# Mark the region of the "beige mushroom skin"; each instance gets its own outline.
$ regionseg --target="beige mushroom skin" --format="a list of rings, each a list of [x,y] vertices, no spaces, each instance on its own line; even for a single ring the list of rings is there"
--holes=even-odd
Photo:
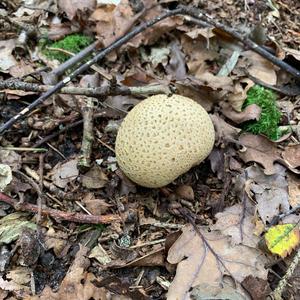
[[[213,124],[208,114],[203,107],[193,100],[183,96],[173,94],[170,98],[166,95],[155,95],[144,100],[133,108],[124,119],[117,134],[115,150],[118,164],[123,172],[133,181],[142,186],[153,188],[161,187],[170,183],[178,177],[188,171],[192,167],[198,164],[206,158],[212,150],[215,139],[215,134]]]

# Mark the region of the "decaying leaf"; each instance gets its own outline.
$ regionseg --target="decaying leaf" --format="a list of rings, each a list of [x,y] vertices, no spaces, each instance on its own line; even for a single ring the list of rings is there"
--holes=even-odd
[[[252,162],[256,162],[264,167],[264,173],[267,175],[271,175],[276,173],[274,166],[274,162],[281,159],[280,152],[275,143],[263,136],[250,134],[244,134],[240,136],[239,141],[247,148],[246,151],[240,152],[239,155],[245,163]]]
[[[47,286],[39,296],[34,296],[30,297],[24,299],[29,300],[46,300],[51,299],[55,300],[66,299],[74,299],[87,300],[91,299],[100,300],[107,299],[106,297],[105,288],[97,288],[92,282],[96,277],[91,273],[86,272],[85,270],[89,265],[89,261],[87,255],[89,248],[85,247],[81,245],[79,250],[76,254],[75,259],[68,272],[62,282],[57,292],[53,292],[50,287]]]
[[[15,47],[15,43],[16,43],[15,39],[9,39],[11,40],[6,40],[0,41],[0,70],[3,71],[1,72],[6,71],[13,66],[17,64],[17,62],[12,54],[13,51]]]
[[[0,164],[0,191],[2,191],[9,185],[13,178],[12,177],[12,171],[9,165],[4,164]]]
[[[78,160],[79,159],[75,158],[68,161],[62,163],[58,163],[53,169],[50,173],[49,175],[52,175],[52,179],[54,184],[61,188],[65,188],[69,182],[74,181],[72,180],[76,179],[79,174],[77,167]]]
[[[250,67],[248,69],[249,74],[261,80],[262,81],[267,83],[271,85],[275,85],[277,80],[277,76],[276,74],[274,65],[269,61],[258,54],[252,51],[246,51],[242,52],[242,54],[249,62],[250,63]]]
[[[285,224],[283,225],[277,225],[272,227],[266,232],[265,237],[266,243],[268,248],[273,254],[277,254],[283,258],[290,254],[298,245],[300,242],[300,235],[299,228],[296,227],[295,224]]]
[[[214,285],[202,284],[192,289],[191,294],[193,300],[199,300],[216,299],[220,299],[241,300],[245,300],[249,299],[246,294],[242,292],[244,291],[239,291],[235,288],[229,285],[225,285],[222,287],[219,285]]]
[[[218,230],[227,236],[231,236],[231,242],[233,246],[240,244],[255,248],[259,241],[259,237],[254,234],[255,227],[253,215],[254,211],[254,207],[249,203],[243,212],[243,207],[240,203],[227,208],[222,212],[216,214],[217,221],[215,225],[214,224],[214,229]]]
[[[253,180],[250,186],[251,191],[254,193],[254,197],[257,202],[257,209],[260,216],[264,224],[271,221],[273,218],[281,213],[288,211],[290,206],[289,201],[288,190],[286,177],[286,171],[284,167],[278,164],[274,165],[275,174],[271,175],[265,175],[263,171],[259,166],[255,165],[247,168],[246,171],[248,175],[249,180]]]
[[[30,282],[31,278],[31,272],[29,268],[25,267],[17,267],[7,272],[6,277],[8,279],[12,282],[22,285],[26,285]]]
[[[297,168],[300,167],[300,144],[296,145],[290,146],[285,147],[284,151],[282,152],[282,156],[285,161],[293,168]]]
[[[104,46],[108,45],[128,31],[135,21],[134,17],[134,13],[132,10],[128,0],[121,0],[118,5],[110,4],[105,4],[98,7],[91,15],[90,19],[96,22],[96,31],[98,38],[102,41]]]
[[[49,228],[45,236],[45,241],[44,241],[46,249],[48,250],[53,249],[54,252],[57,257],[60,257],[62,252],[65,248],[69,242],[68,241],[68,235],[65,233],[61,231],[55,231],[53,227]]]
[[[58,3],[59,7],[63,13],[64,12],[65,12],[69,19],[73,20],[77,14],[87,12],[85,11],[90,11],[90,12],[94,10],[96,6],[96,0],[59,0]]]
[[[230,104],[226,102],[223,102],[219,104],[222,108],[222,112],[225,116],[233,121],[238,124],[251,120],[259,120],[261,112],[261,108],[257,105],[256,104],[252,104],[246,107],[242,112],[238,112],[233,109]]]
[[[13,170],[19,170],[21,167],[22,162],[21,157],[17,152],[8,150],[0,150],[0,163],[9,165],[12,169]]]
[[[95,164],[88,172],[83,175],[82,176],[82,185],[87,188],[90,189],[96,189],[104,187],[108,180],[107,176],[106,175],[102,170],[101,167]]]
[[[267,273],[264,267],[266,260],[264,256],[257,249],[241,245],[232,246],[229,237],[224,235],[218,231],[213,231],[209,232],[202,227],[201,231],[203,238],[198,235],[191,226],[187,226],[182,229],[182,234],[173,245],[170,249],[168,255],[168,261],[173,264],[178,264],[177,267],[176,275],[170,287],[168,294],[168,299],[189,299],[190,295],[190,288],[205,284],[212,285],[217,285],[221,283],[224,273],[234,277],[237,282],[241,282],[246,276],[254,273],[261,278],[266,279]]]
[[[237,111],[241,111],[242,109],[243,104],[247,97],[247,93],[250,88],[254,85],[254,82],[251,80],[247,78],[243,78],[234,84],[233,90],[228,96],[228,100],[232,107]]]
[[[294,208],[300,205],[300,179],[294,175],[288,174],[287,181],[288,179],[288,188],[289,198],[289,202],[292,208]]]
[[[8,215],[4,217],[0,220],[0,244],[4,244],[2,243],[8,244],[17,239],[22,232],[24,228],[34,229],[38,228],[36,224],[27,220],[29,215],[28,213],[19,212],[15,212]]]
[[[216,132],[216,140],[217,144],[225,140],[236,140],[238,136],[238,135],[241,130],[235,127],[234,127],[227,123],[221,118],[216,114],[210,116],[213,122]]]

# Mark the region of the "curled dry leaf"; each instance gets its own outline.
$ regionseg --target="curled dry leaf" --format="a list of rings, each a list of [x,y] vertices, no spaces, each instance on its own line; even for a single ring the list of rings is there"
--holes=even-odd
[[[0,150],[0,163],[8,165],[11,167],[13,171],[19,170],[21,168],[22,160],[21,155],[14,151],[6,150]]]
[[[261,112],[261,108],[257,105],[256,104],[252,104],[246,107],[242,112],[238,112],[232,108],[232,106],[227,102],[221,102],[220,105],[222,108],[222,113],[228,118],[238,124],[251,120],[259,120]]]
[[[232,107],[237,111],[241,111],[242,109],[243,104],[247,97],[247,93],[250,88],[254,85],[254,82],[251,80],[247,78],[243,78],[234,84],[232,94],[231,92],[228,96],[228,100]]]
[[[190,80],[190,78],[186,78],[185,80],[181,81],[176,81],[175,84],[176,89],[177,93],[181,95],[192,99],[197,102],[204,107],[206,111],[211,111],[212,108],[216,98],[211,88],[203,88],[199,86],[197,82]]]
[[[189,72],[189,74],[193,75],[197,77],[203,74],[208,68],[207,61],[211,61],[215,60],[218,56],[217,52],[207,48],[207,40],[202,36],[196,39],[184,34],[181,37],[181,42],[182,48],[184,53],[190,57],[187,61],[187,65]]]
[[[241,282],[247,276],[254,273],[260,278],[266,279],[267,273],[264,267],[266,260],[259,250],[243,245],[232,246],[229,237],[224,235],[218,231],[207,232],[205,229],[201,229],[203,239],[197,234],[191,226],[187,226],[182,229],[182,234],[176,242],[171,247],[168,254],[168,263],[177,264],[177,268],[176,275],[168,291],[168,299],[189,299],[190,295],[189,290],[193,287],[204,284],[211,285],[220,285],[224,274],[228,274],[229,276],[233,276],[236,281]],[[207,245],[211,247],[218,257],[218,260],[216,257]],[[225,265],[227,270],[223,266]]]
[[[185,56],[181,49],[181,45],[176,41],[173,41],[169,46],[171,51],[170,56],[169,62],[167,66],[165,68],[168,74],[173,75],[174,80],[183,80],[185,79],[187,75],[186,76]]]
[[[225,140],[237,140],[239,132],[242,131],[239,129],[234,127],[227,123],[221,118],[216,114],[212,114],[214,115],[210,115],[214,125],[216,133],[216,143],[218,144]]]

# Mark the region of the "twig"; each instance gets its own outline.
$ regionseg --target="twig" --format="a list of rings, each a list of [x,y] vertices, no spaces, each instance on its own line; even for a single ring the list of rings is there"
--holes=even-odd
[[[255,43],[251,39],[235,30],[217,21],[211,17],[201,12],[197,9],[189,7],[182,7],[182,11],[181,14],[190,16],[192,18],[185,18],[191,22],[197,24],[199,20],[203,20],[217,28],[223,31],[242,43],[247,48],[252,50],[273,63],[290,74],[297,79],[300,80],[300,71],[291,66],[270,53],[262,47]]]
[[[23,147],[0,147],[0,150],[7,150],[14,151],[19,152],[17,151],[24,152],[46,152],[49,151],[45,148],[35,148],[31,147],[33,148]]]
[[[289,278],[290,279],[299,263],[300,259],[300,249],[298,249],[298,250],[292,261],[287,270],[285,275],[284,276],[280,281],[276,289],[273,291],[272,296],[273,296],[275,300],[282,300],[282,298],[281,296],[288,283]]]
[[[14,123],[23,117],[44,101],[57,92],[76,77],[84,72],[111,52],[121,46],[140,33],[162,20],[175,15],[184,15],[192,17],[189,21],[196,23],[195,20],[203,20],[221,30],[227,33],[245,45],[245,46],[259,54],[295,77],[296,79],[300,80],[300,71],[280,60],[258,45],[246,36],[244,36],[231,28],[216,21],[212,18],[203,13],[195,7],[182,7],[171,11],[169,11],[153,19],[138,26],[134,29],[118,39],[109,46],[100,51],[96,56],[81,66],[68,76],[58,83],[20,112],[0,127],[0,134],[11,127]]]
[[[120,217],[118,215],[112,214],[100,216],[94,215],[86,215],[78,213],[65,212],[58,210],[47,208],[42,208],[41,214],[44,216],[49,216],[55,219],[68,221],[77,223],[98,224],[107,224],[115,222],[120,221]],[[5,194],[0,192],[0,201],[4,202],[14,207],[16,210],[32,212],[33,213],[37,213],[39,209],[37,205],[35,205],[28,203],[24,203],[20,204]]]
[[[152,26],[162,20],[180,13],[184,10],[181,9],[175,9],[177,10],[169,11],[147,22],[142,24],[131,31],[101,51],[93,58],[81,66],[68,76],[58,83],[52,88],[42,95],[19,113],[9,120],[4,124],[0,128],[0,134],[11,127],[14,123],[23,117],[32,110],[47,99],[58,91],[72,80],[90,68],[94,64],[98,62],[108,54],[122,45],[146,29]]]
[[[37,218],[37,222],[38,224],[41,220],[41,216],[43,197],[43,192],[44,184],[43,186],[44,176],[44,159],[45,155],[44,154],[40,154],[39,157],[39,183],[40,193],[38,196],[37,202],[38,210]]]
[[[58,82],[58,78],[61,76],[69,69],[79,62],[83,60],[89,55],[98,47],[100,46],[100,42],[96,41],[90,45],[85,48],[81,51],[60,65],[54,70],[48,74],[44,74],[44,80],[49,84],[55,84]]]
[[[43,138],[39,141],[33,145],[33,148],[38,147],[43,144],[46,143],[52,139],[53,139],[59,135],[69,130],[82,124],[83,122],[82,118],[81,120],[75,121],[74,121],[70,124],[67,125],[63,128],[58,131]],[[104,111],[105,112],[101,112],[94,115],[94,118],[100,118],[105,116],[106,112]]]
[[[300,86],[296,84],[291,86],[282,86],[284,87],[276,86],[272,85],[267,83],[263,81],[258,78],[254,77],[246,71],[247,76],[255,83],[267,88],[275,91],[281,94],[289,96],[295,96],[300,95]]]
[[[82,107],[83,125],[83,135],[81,148],[79,157],[78,162],[78,167],[81,171],[85,171],[90,168],[91,164],[91,160],[92,146],[94,140],[93,123],[94,106],[92,98],[87,98],[85,102],[83,109]]]
[[[118,86],[112,89],[108,87],[105,88],[101,87],[94,88],[74,87],[64,87],[57,93],[61,94],[80,95],[91,97],[102,97],[112,95],[125,95],[144,96],[158,94],[170,94],[171,92],[170,88],[167,86],[159,84],[154,84],[152,85],[142,86],[138,87],[134,87]],[[46,92],[54,87],[50,85],[38,85],[40,84],[11,80],[5,81],[0,81],[0,90],[5,89],[15,90],[19,90],[31,92]]]

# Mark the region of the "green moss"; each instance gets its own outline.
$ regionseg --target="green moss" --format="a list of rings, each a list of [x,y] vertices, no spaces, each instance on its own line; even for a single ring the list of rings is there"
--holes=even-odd
[[[281,136],[281,132],[278,129],[278,125],[280,121],[281,117],[281,113],[276,104],[276,95],[270,90],[265,88],[258,85],[254,85],[248,92],[247,98],[243,106],[244,109],[247,105],[255,104],[260,106],[262,110],[260,118],[258,121],[248,121],[243,124],[243,129],[254,134],[263,134],[273,140],[277,139]]]
[[[67,36],[63,39],[48,45],[47,46],[43,51],[44,54],[50,59],[55,59],[61,62],[63,62],[69,59],[71,56],[58,50],[51,50],[48,48],[56,48],[65,50],[72,53],[77,53],[92,43],[93,39],[90,37],[80,34],[73,34],[68,36]]]

